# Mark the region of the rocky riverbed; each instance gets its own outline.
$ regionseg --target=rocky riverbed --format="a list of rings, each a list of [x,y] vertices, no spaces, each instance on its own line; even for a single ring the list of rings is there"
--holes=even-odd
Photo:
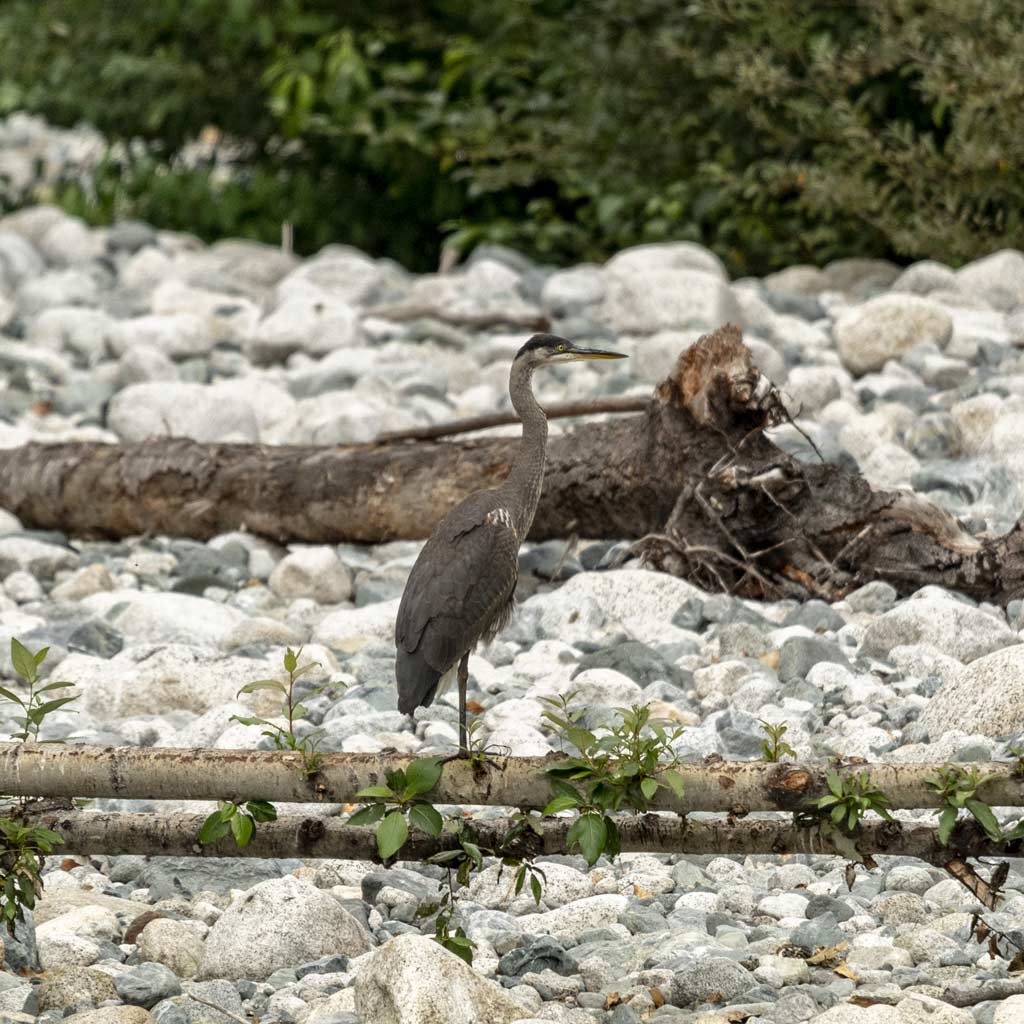
[[[202,242],[130,221],[99,230],[42,205],[0,218],[0,446],[65,439],[124,441],[171,435],[213,441],[332,444],[505,407],[508,364],[524,333],[466,329],[431,317],[399,322],[366,312],[376,306],[427,304],[444,313],[549,315],[558,334],[630,353],[622,365],[555,369],[536,378],[541,401],[648,392],[698,334],[728,321],[739,322],[761,368],[784,390],[797,422],[828,458],[857,466],[876,487],[908,487],[950,510],[975,533],[1006,531],[1024,506],[1024,253],[1004,250],[962,268],[856,259],[731,282],[715,255],[690,242],[624,250],[602,266],[542,267],[505,248],[483,246],[453,273],[419,276],[340,244],[303,260],[248,241]],[[1021,1024],[1024,996],[957,1009],[935,1000],[945,987],[1007,977],[1010,964],[969,937],[976,899],[941,870],[892,856],[846,885],[842,861],[809,855],[775,859],[630,855],[588,869],[580,856],[549,858],[541,907],[489,867],[462,896],[459,919],[478,948],[472,970],[436,946],[416,908],[436,898],[439,869],[410,862],[388,870],[352,861],[195,861],[125,857],[50,861],[34,921],[6,942],[0,1013],[78,1024],[260,1020],[296,1024],[411,1024],[534,1021],[696,1024]],[[481,738],[525,756],[556,749],[540,698],[573,689],[595,725],[618,706],[644,702],[685,729],[677,748],[683,759],[760,757],[761,719],[785,724],[797,755],[966,763],[1004,758],[1024,740],[1024,615],[928,586],[902,601],[886,583],[871,583],[838,604],[754,603],[709,593],[631,563],[609,570],[617,537],[524,546],[517,616],[495,642],[471,659],[470,698],[483,707]],[[160,536],[99,543],[31,529],[0,510],[0,669],[11,686],[10,636],[50,651],[44,672],[77,683],[78,701],[48,719],[43,736],[81,743],[242,748],[268,742],[233,716],[275,713],[264,693],[236,696],[243,683],[280,673],[283,649],[298,646],[321,667],[303,685],[347,684],[303,701],[327,751],[449,752],[458,737],[452,694],[409,719],[395,711],[392,631],[399,593],[420,545],[282,547],[240,530],[203,543]],[[1014,861],[993,925],[1024,944],[1024,864]],[[844,973],[791,954],[846,942]],[[9,167],[32,132],[0,123]],[[96,809],[210,809],[210,805],[109,802]],[[776,430],[778,444],[812,458],[802,434],[790,426]],[[0,730],[13,731],[14,709],[2,705]],[[42,966],[41,980],[14,973]]]

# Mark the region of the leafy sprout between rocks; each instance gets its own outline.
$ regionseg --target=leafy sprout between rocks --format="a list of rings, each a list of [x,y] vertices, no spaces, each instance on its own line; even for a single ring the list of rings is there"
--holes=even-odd
[[[322,765],[322,756],[317,749],[324,735],[323,730],[315,729],[300,737],[295,732],[296,722],[305,716],[307,709],[295,696],[296,683],[306,674],[318,667],[317,661],[300,664],[302,649],[295,651],[288,647],[283,657],[283,667],[287,677],[286,683],[273,679],[261,679],[250,682],[239,689],[238,695],[267,691],[278,692],[282,698],[282,714],[288,725],[283,726],[266,718],[234,715],[231,719],[247,726],[263,726],[262,734],[272,740],[276,749],[294,751],[300,754],[302,761],[301,774],[307,778],[316,775]],[[277,811],[273,803],[254,798],[242,804],[224,800],[205,820],[199,834],[199,843],[204,844],[216,842],[230,832],[241,849],[252,840],[257,823],[277,820]],[[318,694],[346,686],[341,680],[322,684],[311,689],[311,694]]]
[[[253,681],[240,688],[237,695],[248,694],[266,690],[280,693],[283,699],[282,712],[287,721],[286,727],[262,717],[232,716],[232,720],[251,726],[263,726],[262,735],[269,737],[277,750],[294,750],[302,756],[303,774],[308,777],[317,774],[322,764],[322,755],[316,751],[323,738],[324,730],[315,729],[300,737],[295,736],[295,722],[306,715],[308,709],[295,698],[295,687],[300,678],[319,667],[318,661],[299,664],[302,648],[295,652],[289,646],[283,658],[283,666],[288,677],[286,684],[274,679],[262,679]],[[311,688],[310,694],[314,695],[348,686],[344,681],[330,681]]]
[[[367,787],[357,793],[357,798],[373,801],[351,815],[347,824],[354,826],[376,825],[377,851],[385,865],[394,859],[408,840],[411,826],[437,839],[446,831],[453,836],[457,846],[432,855],[426,861],[444,867],[446,874],[436,903],[422,904],[417,913],[421,918],[435,914],[435,941],[468,963],[472,962],[474,945],[461,926],[454,926],[458,903],[457,887],[469,885],[471,873],[484,870],[484,856],[498,857],[502,867],[515,870],[515,891],[518,896],[528,879],[535,902],[540,903],[544,873],[528,859],[516,855],[515,848],[529,830],[542,835],[540,817],[520,812],[498,848],[483,848],[472,825],[457,814],[444,818],[427,797],[440,780],[446,761],[442,758],[419,758],[404,768],[385,772],[386,784]]]
[[[983,775],[973,768],[968,771],[957,766],[948,766],[937,771],[936,777],[927,780],[927,784],[941,797],[942,805],[939,814],[939,840],[947,846],[961,811],[965,810],[972,815],[990,839],[997,842],[1004,838],[1003,832],[990,806],[976,797],[977,788],[994,777],[987,774]],[[1024,821],[1014,830],[1024,836]],[[1015,834],[1009,838],[1019,837]]]
[[[616,718],[605,727],[601,736],[579,724],[584,709],[570,709],[569,705],[579,692],[574,690],[568,694],[541,699],[548,706],[543,714],[560,738],[575,747],[578,753],[546,768],[555,795],[542,812],[545,816],[574,809],[580,813],[566,835],[567,850],[578,849],[591,867],[603,853],[614,857],[621,851],[618,829],[611,814],[625,807],[642,812],[647,810],[660,788],[670,788],[680,800],[684,794],[683,778],[675,768],[680,763],[673,746],[685,730],[652,720],[649,706],[633,705],[629,708],[616,708]]]
[[[784,723],[773,724],[765,720],[759,720],[763,730],[766,735],[766,739],[761,741],[760,746],[762,757],[767,762],[776,763],[783,757],[797,757],[797,751],[782,738],[788,730],[788,725]]]
[[[888,821],[894,820],[888,808],[891,802],[883,792],[872,784],[867,772],[856,773],[843,778],[832,768],[826,773],[826,784],[829,791],[825,796],[811,799],[807,805],[794,812],[794,823],[798,828],[818,831],[820,835],[831,839],[835,845],[852,862],[859,862],[870,868],[875,866],[874,859],[856,849],[856,834],[863,818],[872,811]],[[852,880],[852,864],[847,873],[848,881]]]
[[[24,909],[32,909],[43,888],[41,874],[45,857],[63,842],[60,835],[49,829],[35,825],[26,825],[9,817],[0,817],[0,913],[9,933],[13,935],[16,923],[24,920]],[[69,689],[75,684],[65,681],[55,681],[39,686],[39,671],[50,649],[45,647],[33,653],[17,639],[12,637],[10,646],[13,669],[28,687],[28,697],[23,697],[7,687],[0,687],[0,699],[17,707],[21,713],[15,720],[20,729],[11,738],[23,742],[40,742],[39,733],[47,717],[76,699],[74,695],[47,698],[42,695]],[[18,802],[15,817],[26,810],[33,798],[22,797]],[[40,741],[62,743],[60,738]]]

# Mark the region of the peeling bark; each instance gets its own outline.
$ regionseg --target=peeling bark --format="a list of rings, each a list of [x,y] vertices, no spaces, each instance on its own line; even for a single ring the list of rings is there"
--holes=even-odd
[[[302,758],[294,752],[177,748],[152,748],[0,743],[0,791],[17,797],[228,800],[264,799],[279,802],[351,803],[363,788],[385,783],[385,770],[407,767],[414,758],[406,754],[325,753],[321,770],[308,780],[301,772]],[[826,794],[827,763],[712,762],[678,766],[685,785],[685,797],[679,801],[668,788],[660,789],[652,805],[656,810],[727,812],[737,816],[756,811],[794,811],[810,798]],[[563,759],[554,753],[544,758],[495,758],[482,765],[459,759],[448,761],[430,798],[437,804],[488,805],[541,808],[551,800],[551,786],[544,770]],[[874,763],[837,768],[839,775],[866,773],[872,784],[887,795],[893,808],[938,808],[937,794],[925,780],[935,777],[939,764]],[[1008,763],[989,763],[972,766],[991,779],[978,788],[979,798],[991,806],[1024,806],[1024,778]]]
[[[58,832],[65,840],[60,852],[90,855],[205,856],[336,858],[380,861],[373,827],[350,827],[337,817],[289,816],[258,825],[250,843],[240,850],[230,837],[202,847],[197,840],[205,816],[193,814],[148,814],[66,811],[45,813],[28,819]],[[688,820],[647,813],[616,819],[623,852],[780,855],[797,853],[846,856],[850,853],[814,831],[797,829],[788,821],[757,819]],[[974,856],[1020,856],[1019,844],[991,842],[975,824],[966,822],[956,828],[949,847],[940,845],[935,828],[929,825],[874,821],[862,823],[856,845],[861,854],[912,856],[936,864],[944,863],[953,848]],[[570,819],[547,819],[541,837],[529,831],[509,852],[524,857],[565,853]],[[414,828],[401,852],[401,860],[416,861],[458,846],[456,837],[446,832],[436,839]],[[493,849],[500,847],[513,824],[507,820],[473,821],[482,848]]]
[[[706,587],[755,598],[787,596],[837,599],[863,583],[882,578],[904,594],[931,583],[1002,604],[1024,595],[1024,522],[1000,538],[970,536],[948,513],[910,493],[874,491],[862,477],[832,464],[799,462],[774,446],[765,431],[786,417],[777,393],[756,369],[736,327],[724,327],[686,351],[641,415],[585,426],[550,440],[546,481],[530,537],[618,537],[639,539],[636,550],[653,565]],[[0,503],[33,527],[60,529],[76,537],[112,537],[156,533],[204,538],[241,527],[282,541],[369,542],[426,537],[440,518],[471,490],[499,485],[508,472],[518,441],[514,437],[454,442],[404,442],[336,448],[203,445],[179,438],[119,446],[82,443],[25,446],[0,452]]]

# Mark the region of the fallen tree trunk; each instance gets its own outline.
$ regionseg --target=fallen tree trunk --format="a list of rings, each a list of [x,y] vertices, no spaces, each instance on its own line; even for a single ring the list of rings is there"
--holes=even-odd
[[[352,803],[361,789],[384,783],[386,769],[406,768],[414,759],[410,755],[342,753],[324,754],[322,768],[311,778],[303,776],[301,757],[294,752],[179,748],[152,748],[0,743],[0,792],[16,796],[142,799],[243,800],[258,798],[278,802]],[[686,789],[681,801],[667,787],[659,790],[652,807],[682,814],[691,811],[732,812],[791,811],[826,792],[826,763],[717,762],[678,765]],[[485,805],[543,808],[553,796],[546,769],[564,758],[556,753],[544,758],[494,758],[481,765],[457,758],[446,763],[431,797],[436,804]],[[893,808],[939,808],[937,792],[927,784],[942,764],[873,763],[837,768],[840,776],[864,773],[889,799]],[[989,779],[978,788],[978,798],[991,806],[1024,806],[1024,778],[1008,763],[987,763],[970,766]]]
[[[193,814],[149,814],[66,811],[29,815],[25,820],[52,829],[63,837],[61,852],[88,855],[212,856],[334,858],[379,861],[374,827],[347,826],[344,819],[318,816],[286,816],[258,825],[251,841],[240,850],[230,836],[208,845],[200,845],[197,838],[206,816]],[[798,829],[789,821],[758,819],[693,820],[646,813],[617,819],[622,852],[709,854],[820,854],[850,858],[849,840],[841,845],[814,830]],[[902,855],[942,865],[957,851],[966,856],[1020,856],[1019,842],[992,842],[973,822],[960,822],[946,847],[940,844],[935,827],[902,822],[866,821],[860,824],[856,839],[857,850],[863,855]],[[508,848],[509,854],[526,857],[566,853],[566,836],[573,819],[546,819],[540,836],[529,830]],[[401,852],[401,860],[421,860],[459,845],[456,836],[447,832],[436,838],[413,828]],[[509,820],[472,821],[482,849],[502,847],[513,825]]]
[[[735,592],[745,597],[814,596],[833,601],[865,582],[882,578],[905,594],[930,583],[1003,604],[1024,594],[1024,522],[1001,538],[974,538],[944,511],[909,493],[873,491],[863,477],[832,464],[799,462],[774,446],[764,431],[787,417],[778,394],[759,373],[736,328],[724,327],[685,351],[671,376],[657,387],[645,412],[551,438],[544,488],[530,537],[537,539],[566,536],[644,538],[636,548],[650,563],[709,589]],[[35,444],[0,452],[0,502],[30,526],[60,529],[76,537],[113,537],[157,533],[203,538],[242,527],[280,540],[380,542],[398,538],[422,538],[468,492],[504,481],[519,442],[513,437],[469,441],[402,443],[331,448],[212,444],[173,439],[118,446],[85,443]]]

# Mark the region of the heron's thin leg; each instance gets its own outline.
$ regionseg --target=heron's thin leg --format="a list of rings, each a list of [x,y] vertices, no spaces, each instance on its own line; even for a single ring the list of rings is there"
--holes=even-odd
[[[459,703],[459,731],[460,753],[463,757],[469,757],[467,730],[467,700],[468,666],[469,651],[462,656],[458,669]]]

